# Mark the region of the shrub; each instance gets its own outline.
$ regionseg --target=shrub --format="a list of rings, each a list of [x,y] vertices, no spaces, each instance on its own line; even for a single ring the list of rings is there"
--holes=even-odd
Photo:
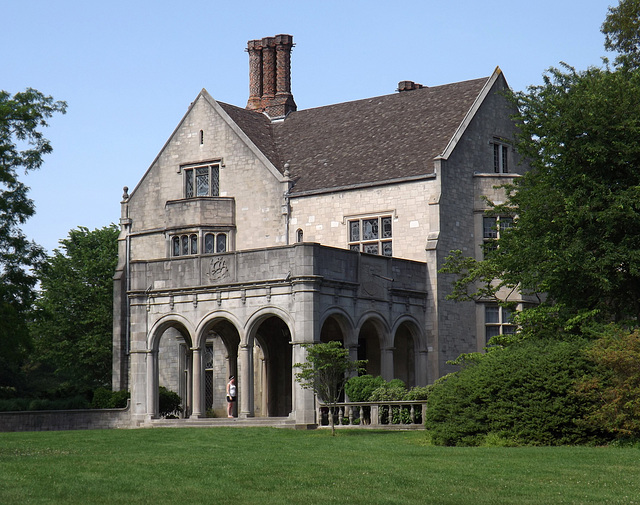
[[[391,381],[385,382],[373,391],[370,396],[370,401],[393,401],[404,400],[407,392],[404,382],[399,379],[394,379]]]
[[[345,392],[350,400],[354,402],[363,402],[370,401],[370,398],[373,391],[387,382],[381,376],[374,377],[371,375],[363,375],[361,376],[353,377],[348,380],[345,385]]]
[[[529,339],[503,349],[490,352],[482,359],[449,376],[434,387],[428,401],[425,423],[435,445],[482,445],[489,435],[494,444],[500,440],[526,445],[554,445],[584,443],[604,440],[602,433],[576,422],[592,408],[592,403],[572,393],[575,381],[593,369],[593,365],[587,361],[582,351],[588,344],[587,340],[576,339],[569,341],[539,340]]]
[[[405,396],[404,400],[428,400],[430,394],[433,389],[433,385],[429,385],[427,386],[417,386],[408,391]]]
[[[585,423],[595,428],[599,428],[620,438],[629,437],[634,440],[640,438],[640,330],[631,332],[615,326],[611,326],[605,329],[601,337],[586,352],[587,358],[600,366],[594,375],[586,377],[577,384],[576,391],[583,397],[594,402],[597,407],[585,417]]]
[[[167,389],[163,386],[159,386],[159,412],[162,417],[171,418],[175,418],[177,414],[182,413],[181,400],[180,396],[176,393]]]
[[[91,408],[95,409],[114,408],[126,408],[127,400],[130,396],[128,391],[124,390],[118,391],[114,391],[104,388],[99,388],[94,391],[93,398],[91,404]]]

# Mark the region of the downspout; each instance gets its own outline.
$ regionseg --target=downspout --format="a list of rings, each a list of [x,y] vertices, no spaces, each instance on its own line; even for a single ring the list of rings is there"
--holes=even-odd
[[[287,189],[284,194],[284,204],[282,209],[282,213],[285,218],[285,245],[290,245],[290,213],[291,209],[290,204],[290,191],[292,187],[292,181],[290,177],[289,166],[289,162],[286,162],[284,166],[284,172],[285,182],[287,185]]]
[[[125,378],[125,389],[129,389],[130,347],[130,331],[131,309],[129,298],[129,293],[131,288],[130,267],[131,245],[130,237],[131,227],[131,220],[129,217],[128,206],[129,196],[127,187],[125,185],[123,195],[121,215],[121,223],[126,233],[125,244],[125,292],[124,296],[126,301],[125,320],[125,337],[124,354],[125,366],[123,367],[126,372]]]

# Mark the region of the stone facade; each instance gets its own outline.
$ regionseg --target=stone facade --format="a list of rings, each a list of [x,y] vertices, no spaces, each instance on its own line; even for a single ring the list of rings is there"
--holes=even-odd
[[[132,421],[139,424],[158,416],[158,386],[165,386],[181,394],[187,418],[226,414],[225,385],[229,374],[238,376],[239,399],[236,415],[288,417],[301,424],[315,424],[314,395],[294,382],[293,365],[306,359],[303,344],[340,340],[355,358],[368,360],[368,372],[388,379],[401,378],[410,386],[428,384],[451,370],[446,361],[484,347],[484,314],[481,304],[448,302],[452,278],[437,272],[452,249],[482,255],[484,195],[495,201],[504,198],[497,187],[523,172],[508,141],[514,136],[510,105],[500,93],[507,85],[499,69],[487,78],[435,88],[401,85],[401,94],[306,111],[296,111],[289,85],[290,35],[249,42],[251,93],[247,111],[218,102],[203,89],[134,190],[123,195],[119,255],[114,292],[114,389],[130,388]],[[277,62],[277,81],[266,86],[255,74],[269,61],[272,42],[288,55]],[[290,104],[285,118],[269,116],[273,88]]]

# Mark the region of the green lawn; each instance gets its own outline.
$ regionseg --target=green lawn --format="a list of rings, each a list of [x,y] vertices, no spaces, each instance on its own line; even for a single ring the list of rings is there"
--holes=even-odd
[[[426,445],[424,432],[339,431],[333,439],[328,430],[306,431],[260,428],[186,428],[22,433],[0,433],[0,504],[56,503],[107,504],[331,504],[519,504],[640,504],[640,449],[570,447],[550,448],[445,448]]]

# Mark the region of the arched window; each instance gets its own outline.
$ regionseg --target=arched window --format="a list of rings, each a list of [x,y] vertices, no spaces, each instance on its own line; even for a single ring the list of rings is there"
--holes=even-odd
[[[175,257],[198,254],[198,235],[194,233],[187,235],[176,235],[171,238],[171,255]]]
[[[296,242],[299,243],[303,242],[303,230],[299,228],[296,232]]]
[[[205,236],[205,243],[204,254],[223,253],[227,251],[227,233],[207,233]]]

